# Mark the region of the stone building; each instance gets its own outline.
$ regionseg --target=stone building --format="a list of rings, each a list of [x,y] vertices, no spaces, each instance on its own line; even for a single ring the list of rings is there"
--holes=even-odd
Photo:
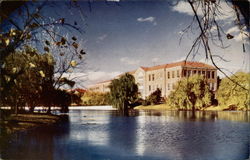
[[[181,61],[182,62],[178,62],[167,64],[149,67],[140,67],[136,70],[128,73],[132,74],[135,78],[137,85],[138,83],[138,88],[142,98],[146,98],[148,96],[158,88],[161,89],[163,97],[167,97],[174,88],[174,87],[178,81],[184,77],[188,77],[193,75],[195,74],[204,75],[212,91],[216,91],[217,87],[217,69],[214,67],[210,65],[203,63],[199,62]],[[111,80],[110,81],[106,81],[98,83],[90,87],[90,90],[100,92],[108,92],[109,90],[108,85],[110,84]]]

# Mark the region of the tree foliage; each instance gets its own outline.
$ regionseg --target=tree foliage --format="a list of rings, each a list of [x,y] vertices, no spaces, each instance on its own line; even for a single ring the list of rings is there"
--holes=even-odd
[[[109,87],[110,87],[110,98],[111,104],[123,113],[127,114],[129,108],[134,102],[138,97],[138,87],[136,83],[135,84],[135,79],[132,74],[126,73],[123,75],[118,79],[116,79],[112,80],[112,81]]]
[[[80,103],[83,105],[91,106],[94,105],[108,105],[109,103],[109,94],[107,93],[93,92],[89,91],[85,93],[84,94],[81,98],[82,102]]]
[[[171,106],[175,107],[179,109],[192,110],[200,109],[203,107],[210,106],[211,102],[212,93],[210,92],[208,84],[206,82],[204,77],[199,75],[196,75],[183,79],[178,82],[177,81],[176,89],[170,93],[167,100],[167,104]]]
[[[149,95],[149,97],[145,100],[147,101],[152,105],[160,104],[162,98],[161,95],[161,91],[158,87],[154,92]]]
[[[250,99],[249,95],[250,91],[250,73],[238,72],[236,74],[230,77],[232,79],[240,84],[246,88],[248,89],[246,90],[234,83],[230,80],[227,78],[223,78],[221,82],[218,90],[216,96],[218,100],[219,104],[225,106],[236,105],[238,109],[247,109],[250,105]]]
[[[24,107],[26,105],[31,108],[38,104],[41,97],[45,91],[53,89],[54,60],[50,54],[38,54],[37,51],[32,48],[26,47],[24,51],[19,51],[11,54],[7,57],[2,70],[3,78],[1,82],[2,83],[1,90],[1,102],[6,105],[9,105],[13,107],[17,107],[21,105]]]

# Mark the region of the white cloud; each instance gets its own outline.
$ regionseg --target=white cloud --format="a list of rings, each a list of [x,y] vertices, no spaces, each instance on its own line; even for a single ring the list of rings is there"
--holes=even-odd
[[[157,63],[161,60],[160,59],[156,57],[152,59],[152,60],[153,63]]]
[[[178,12],[187,14],[192,16],[193,15],[194,15],[191,7],[188,2],[182,1],[181,1],[171,9],[173,9],[173,10]],[[198,14],[200,13],[199,11]]]
[[[230,28],[229,28],[226,33],[233,34],[234,36],[234,38],[233,39],[238,42],[240,42],[245,41],[249,43],[248,39],[250,36],[246,29],[246,27],[243,28],[242,31],[240,30],[238,26],[234,26]]]
[[[221,2],[217,2],[219,6],[218,9],[219,12],[217,12],[218,16],[215,18],[218,20],[234,20],[236,16],[235,12],[231,6],[229,6],[229,4],[223,1],[219,1]],[[186,14],[192,16],[194,15],[193,11],[189,3],[185,1],[181,1],[171,9],[173,9],[173,11],[177,11],[177,12]],[[198,15],[200,16],[204,15],[203,14],[201,7],[198,7],[197,12]],[[196,3],[194,3],[194,6],[197,7]]]
[[[100,36],[96,39],[99,41],[102,41],[107,38],[108,35],[106,34],[104,34]]]
[[[140,60],[136,59],[138,60],[127,58],[129,57],[124,57],[120,58],[120,61],[123,63],[130,65],[135,65],[140,63]]]
[[[171,62],[177,62],[184,61],[186,58],[186,56],[182,56],[184,57],[181,57]]]
[[[88,72],[87,73],[87,77],[88,85],[97,83],[102,81],[109,80],[110,80],[122,73],[122,72],[117,71],[113,72],[96,71],[90,71]]]
[[[95,84],[102,81],[109,80],[110,80],[117,76],[121,74],[123,72],[116,71],[112,72],[98,71],[87,71],[84,73],[76,72],[70,73],[66,73],[61,77],[66,77],[68,79],[75,81],[76,83],[74,87],[75,88],[86,88],[91,85]]]
[[[236,26],[229,28],[227,31],[227,33],[233,33],[241,31],[240,30],[238,26]]]
[[[239,33],[234,37],[235,42],[236,41],[239,42],[246,41],[246,43],[249,43],[248,39],[249,37],[249,33],[244,31],[243,31]]]
[[[143,17],[137,18],[138,23],[139,22],[149,22],[153,24],[153,25],[157,25],[157,22],[155,20],[156,18],[151,16],[150,17],[142,18]]]

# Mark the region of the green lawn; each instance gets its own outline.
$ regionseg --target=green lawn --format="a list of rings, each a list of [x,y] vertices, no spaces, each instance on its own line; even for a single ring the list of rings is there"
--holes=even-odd
[[[178,110],[175,108],[171,107],[166,104],[158,104],[160,105],[155,105],[143,106],[141,105],[134,108],[134,109],[141,110]],[[228,108],[228,106],[211,106],[207,108],[202,109],[204,110],[209,111],[223,111],[223,110]]]
[[[134,108],[134,109],[143,110],[176,110],[174,108],[169,106],[166,104],[158,104],[160,105],[155,105],[143,106],[141,105]]]

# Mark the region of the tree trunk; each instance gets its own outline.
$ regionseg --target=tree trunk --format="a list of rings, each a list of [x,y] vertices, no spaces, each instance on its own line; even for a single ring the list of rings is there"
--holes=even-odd
[[[47,112],[47,114],[51,114],[51,106],[49,106]]]

